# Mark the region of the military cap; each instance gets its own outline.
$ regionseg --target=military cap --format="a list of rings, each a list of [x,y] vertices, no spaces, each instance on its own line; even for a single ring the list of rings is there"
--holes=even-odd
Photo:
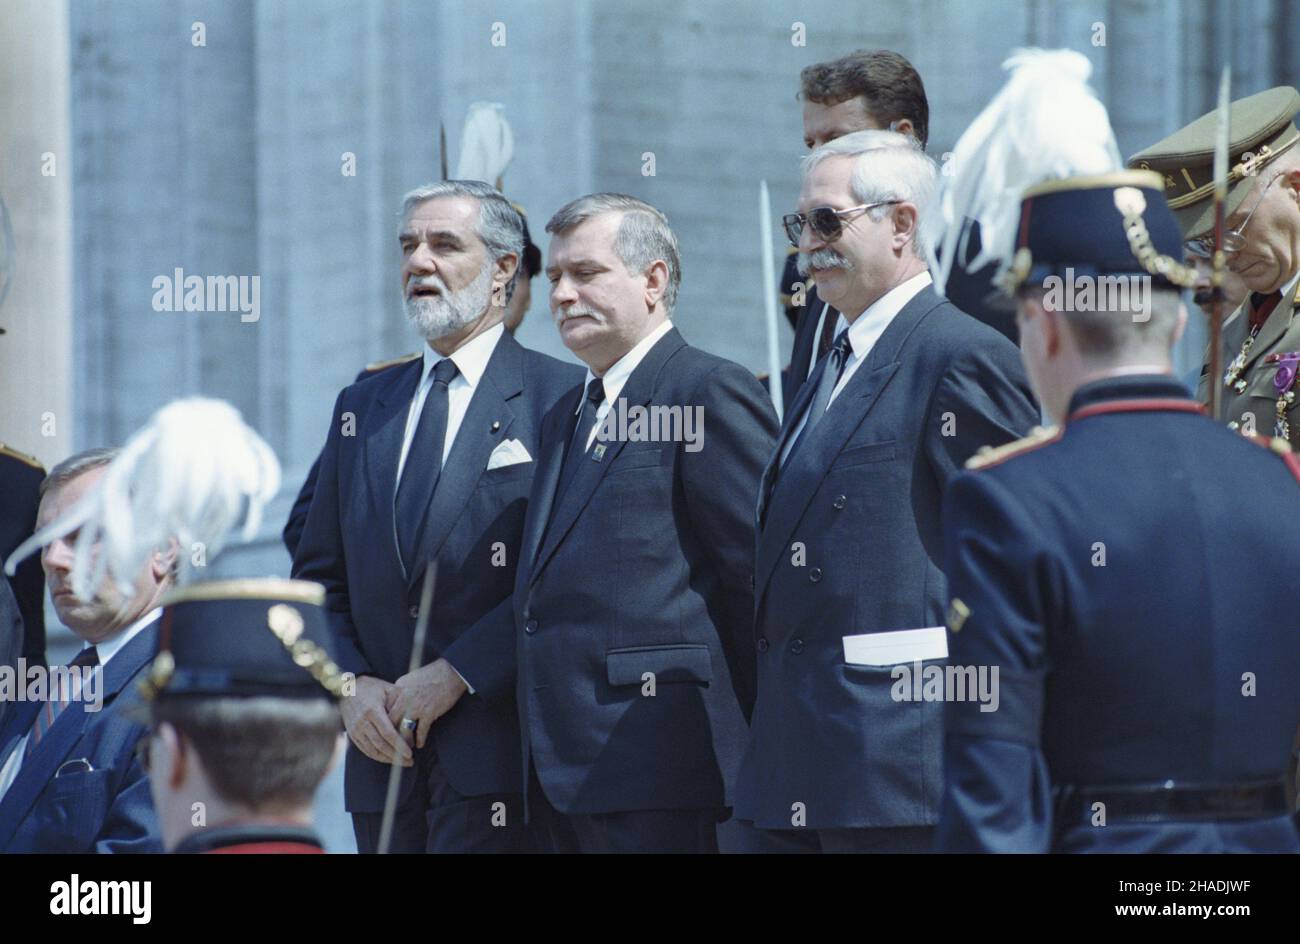
[[[1022,198],[1015,253],[1002,287],[1011,294],[1023,284],[1040,284],[1049,277],[1150,276],[1157,285],[1184,287],[1195,282],[1195,268],[1185,265],[1182,236],[1164,197],[1160,175],[1149,171],[1122,170],[1107,174],[1052,180],[1028,188]]]
[[[1131,157],[1127,163],[1132,168],[1155,171],[1163,178],[1164,193],[1185,238],[1205,236],[1214,226],[1213,169],[1217,114],[1211,111],[1159,142]],[[1263,167],[1294,146],[1300,138],[1294,119],[1300,108],[1300,90],[1281,85],[1231,103],[1229,123],[1229,169],[1225,216],[1231,215],[1241,205]]]
[[[244,697],[269,695],[291,698],[337,698],[342,690],[342,673],[333,658],[334,642],[324,614],[324,587],[312,582],[271,578],[203,582],[182,587],[164,598],[160,624],[159,651],[140,689],[148,700],[188,696]]]

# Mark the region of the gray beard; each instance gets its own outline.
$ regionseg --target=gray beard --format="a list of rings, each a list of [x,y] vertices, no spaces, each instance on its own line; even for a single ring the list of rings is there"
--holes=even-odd
[[[460,290],[437,296],[412,296],[404,298],[405,312],[409,323],[429,342],[458,331],[482,316],[487,309],[491,294],[491,267],[485,264],[480,273],[471,284]]]

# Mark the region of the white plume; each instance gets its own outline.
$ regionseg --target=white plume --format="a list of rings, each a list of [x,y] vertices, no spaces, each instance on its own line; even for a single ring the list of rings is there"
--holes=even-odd
[[[237,528],[245,541],[254,537],[260,526],[263,509],[280,487],[280,466],[272,450],[229,403],[216,399],[190,398],[174,401],[158,411],[142,429],[135,433],[108,467],[101,480],[66,515],[37,532],[10,555],[5,569],[11,576],[17,564],[32,551],[79,528],[73,568],[73,592],[88,600],[108,571],[126,593],[148,554],[166,547],[173,537],[178,543],[179,582],[187,581],[195,548],[202,544],[204,559],[209,563]],[[91,549],[98,543],[98,552],[92,561]]]
[[[461,150],[454,179],[467,180],[480,180],[493,185],[501,178],[513,157],[514,142],[510,127],[504,117],[504,105],[492,102],[476,102],[470,105],[461,137]]]
[[[1121,169],[1123,165],[1105,107],[1087,83],[1092,66],[1083,54],[1070,50],[1018,49],[1002,65],[1012,73],[1008,81],[959,139],[940,178],[939,190],[924,217],[936,290],[943,291],[954,258],[966,256],[967,219],[979,220],[981,231],[981,253],[968,264],[972,271],[991,261],[999,262],[998,277],[1010,267],[1019,220],[1021,196],[1030,186],[1052,179],[1107,173]]]

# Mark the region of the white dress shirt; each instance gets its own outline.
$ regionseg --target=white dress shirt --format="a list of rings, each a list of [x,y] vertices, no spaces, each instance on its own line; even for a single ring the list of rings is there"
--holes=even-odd
[[[835,338],[846,329],[851,350],[845,366],[827,404],[827,410],[860,366],[865,362],[871,350],[897,315],[919,292],[932,283],[930,272],[923,271],[888,291],[870,306],[849,325],[843,313],[839,315],[835,331]],[[781,462],[785,463],[807,420],[806,410],[784,445]]]
[[[156,620],[161,615],[161,608],[155,608],[110,639],[96,645],[99,663],[93,671],[99,674],[101,686],[103,667],[132,639]],[[2,799],[16,779],[22,765],[28,739],[31,734],[26,734],[19,740],[0,773],[0,799]],[[82,651],[90,647],[88,643],[82,646]],[[48,696],[50,687],[47,683],[46,690]]]
[[[596,422],[589,434],[584,449],[589,449],[598,431],[604,423],[613,403],[617,401],[629,377],[655,344],[674,327],[670,320],[665,320],[610,367],[601,378],[605,397],[597,411]],[[594,373],[588,368],[584,382],[584,391],[595,377]],[[580,398],[575,413],[580,415],[585,397],[584,393],[584,398]]]
[[[504,324],[499,324],[469,341],[449,356],[459,370],[448,386],[448,409],[447,424],[442,453],[442,464],[447,459],[474,392],[485,371],[496,345],[504,334]],[[444,357],[426,343],[423,353],[423,366],[420,380],[409,408],[396,479],[400,480],[425,401],[432,386],[432,370]]]

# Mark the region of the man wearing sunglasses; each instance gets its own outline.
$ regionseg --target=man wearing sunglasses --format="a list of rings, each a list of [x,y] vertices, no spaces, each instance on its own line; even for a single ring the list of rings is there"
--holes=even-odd
[[[736,817],[819,851],[927,851],[938,814],[943,705],[937,701],[895,700],[896,668],[946,656],[940,505],[945,487],[978,448],[1021,438],[1040,418],[1014,344],[935,294],[918,239],[918,212],[935,188],[935,165],[908,136],[886,131],[861,131],[825,143],[806,158],[798,212],[784,218],[787,234],[798,245],[800,272],[815,276],[821,296],[841,313],[832,347],[787,410],[780,438],[760,482],[755,583],[758,694],[736,792]]]
[[[1208,403],[1210,383],[1222,384],[1219,420],[1246,433],[1283,437],[1300,450],[1300,410],[1294,409],[1300,394],[1296,379],[1300,366],[1300,318],[1296,317],[1300,293],[1300,133],[1293,119],[1300,108],[1300,90],[1279,86],[1231,103],[1230,168],[1225,210],[1224,246],[1227,267],[1251,293],[1225,322],[1222,330],[1223,376],[1214,378],[1204,368],[1198,398]],[[1213,150],[1217,116],[1211,112],[1129,159],[1129,166],[1163,174],[1166,196],[1184,235],[1189,256],[1206,260],[1214,253]]]
[[[907,58],[888,50],[859,50],[832,61],[813,64],[803,69],[800,75],[804,143],[811,150],[844,135],[858,131],[888,129],[913,136],[923,150],[928,138],[928,102],[921,78]],[[812,279],[798,272],[796,248],[791,248],[781,280],[781,294],[795,333],[790,365],[784,379],[784,403],[790,404],[817,361],[829,351],[839,313],[820,297]],[[801,297],[797,292],[799,285],[805,287]]]

